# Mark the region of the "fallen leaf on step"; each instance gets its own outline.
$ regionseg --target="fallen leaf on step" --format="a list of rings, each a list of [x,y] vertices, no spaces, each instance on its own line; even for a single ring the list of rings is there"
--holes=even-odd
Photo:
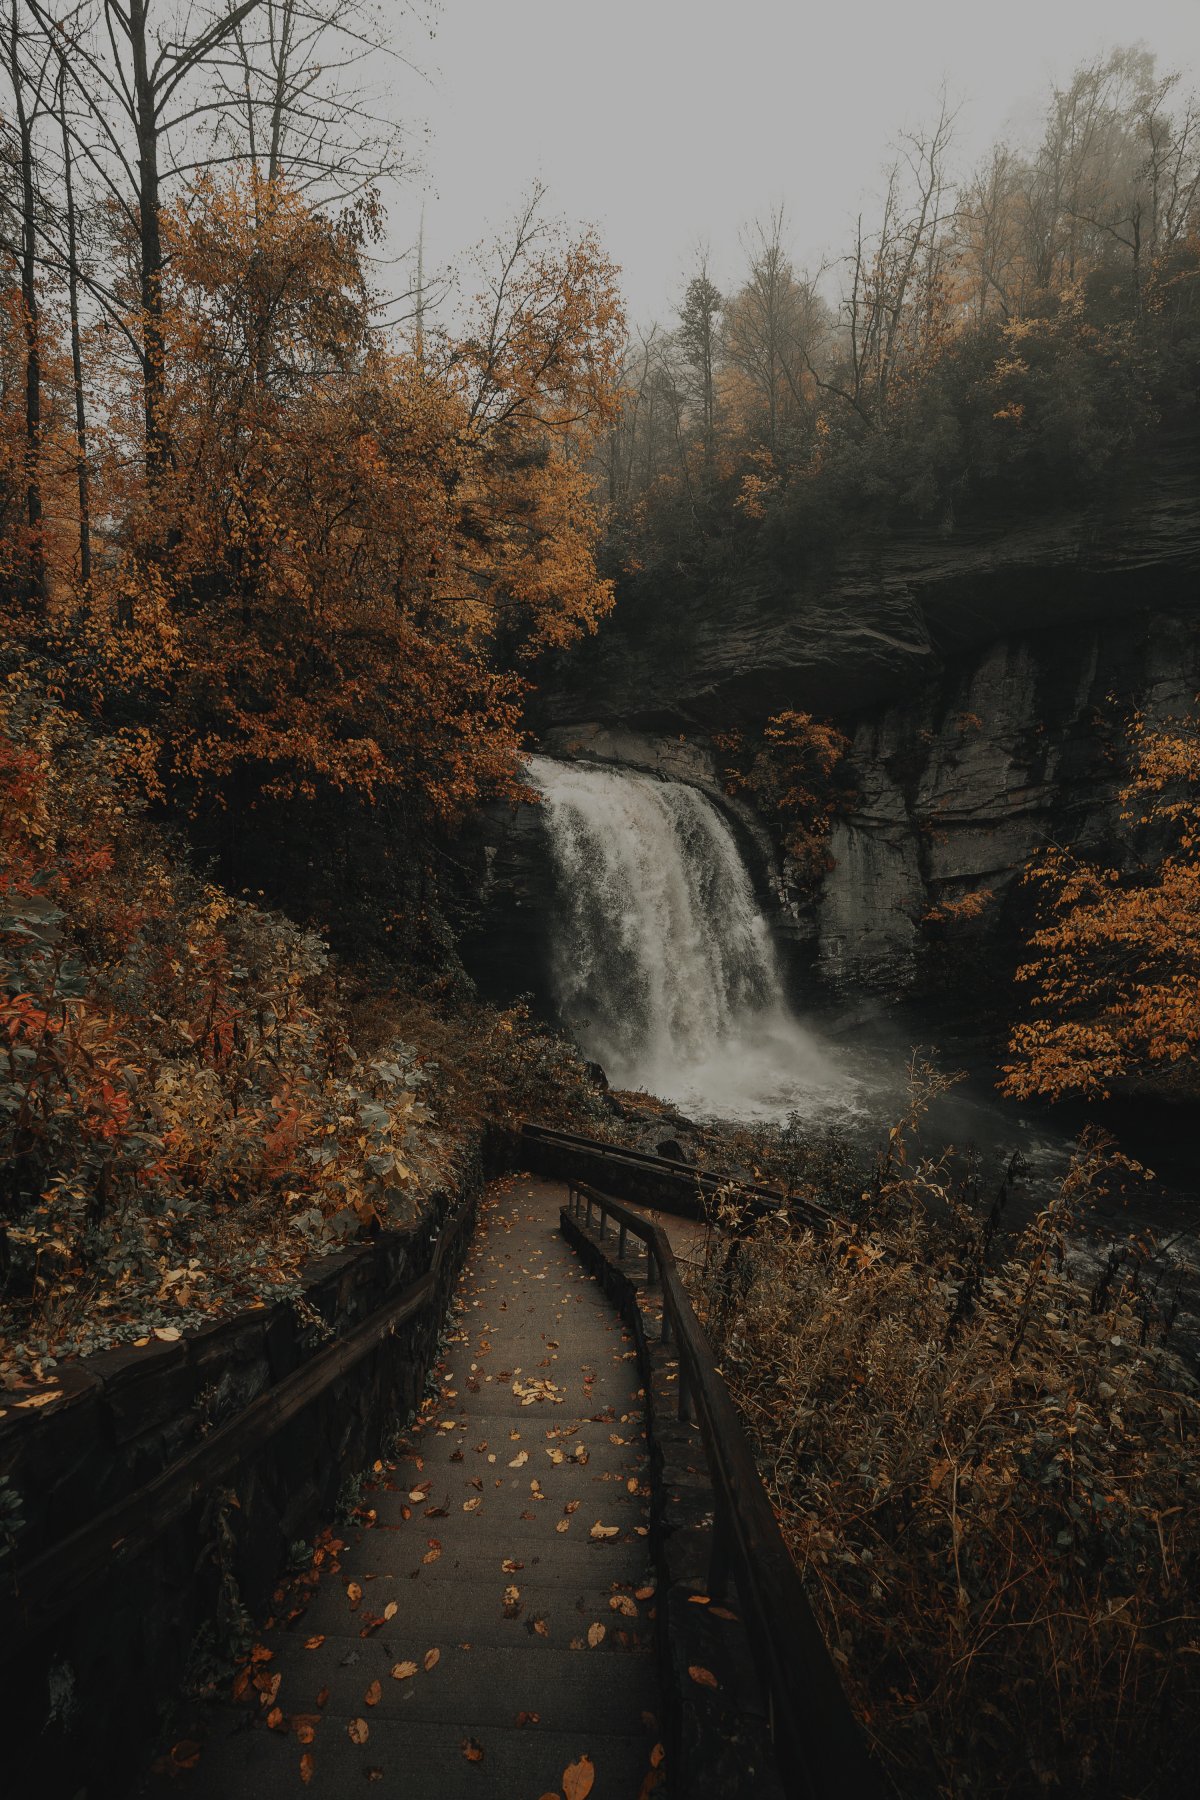
[[[324,1634],[316,1634],[308,1638],[305,1642],[305,1649],[312,1651],[317,1649],[324,1643],[325,1639]]]
[[[423,1666],[426,1672],[430,1672],[440,1661],[440,1650],[436,1647],[428,1650],[423,1659]]]
[[[392,1679],[403,1680],[413,1677],[418,1671],[418,1665],[412,1661],[402,1661],[396,1663],[391,1670]]]
[[[377,1706],[382,1696],[381,1682],[377,1679],[371,1682],[364,1695],[365,1704],[369,1707]]]
[[[606,1633],[606,1628],[602,1623],[596,1622],[589,1626],[587,1634],[587,1640],[590,1647],[596,1647],[604,1640]]]
[[[314,1759],[311,1753],[306,1751],[302,1755],[300,1759],[299,1770],[301,1781],[306,1785],[312,1782],[314,1771]]]
[[[710,1670],[698,1665],[689,1665],[688,1673],[692,1681],[700,1685],[715,1689],[719,1686],[718,1680]]]
[[[563,1775],[563,1787],[565,1800],[586,1800],[592,1789],[595,1777],[594,1765],[587,1756],[582,1756],[579,1760],[568,1766]]]
[[[611,1609],[627,1617],[637,1617],[637,1608],[633,1599],[628,1594],[618,1594],[610,1597],[609,1604]]]
[[[616,1526],[606,1526],[597,1521],[590,1529],[589,1537],[594,1540],[607,1540],[617,1536],[620,1528]]]
[[[350,1721],[347,1727],[347,1731],[351,1741],[358,1745],[365,1743],[369,1735],[369,1728],[365,1719],[361,1718],[355,1718]]]
[[[473,1738],[465,1738],[462,1742],[462,1754],[466,1760],[475,1763],[482,1761],[484,1757],[483,1747]]]

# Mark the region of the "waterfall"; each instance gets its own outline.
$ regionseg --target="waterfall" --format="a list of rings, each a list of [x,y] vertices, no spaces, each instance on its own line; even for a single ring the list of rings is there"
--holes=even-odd
[[[534,757],[528,764],[530,782],[541,794],[559,894],[550,947],[554,993],[563,1024],[620,1088],[642,1088],[704,1114],[737,1117],[782,1117],[818,1091],[828,1096],[831,1080],[827,1058],[787,1008],[778,958],[729,823],[701,791],[637,771]]]

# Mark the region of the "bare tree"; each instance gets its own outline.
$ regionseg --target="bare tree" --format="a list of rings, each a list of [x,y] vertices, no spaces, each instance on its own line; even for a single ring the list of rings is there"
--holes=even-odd
[[[18,242],[14,247],[20,274],[21,311],[25,358],[23,483],[25,516],[29,532],[27,600],[44,603],[46,577],[43,535],[44,507],[42,476],[42,355],[40,301],[38,288],[39,234],[36,135],[38,123],[47,110],[46,100],[49,54],[44,43],[32,43],[17,0],[11,0],[6,35],[6,65],[13,97],[14,160],[19,176]]]
[[[219,143],[233,160],[248,160],[269,183],[284,179],[296,189],[315,191],[321,199],[347,199],[405,171],[409,158],[404,125],[389,115],[386,88],[377,71],[388,64],[405,61],[368,0],[263,0],[255,14],[238,25],[216,66],[226,104],[217,115]]]
[[[92,141],[79,138],[88,161],[124,217],[137,248],[145,459],[152,489],[168,461],[161,212],[164,179],[194,167],[168,148],[175,140],[185,141],[225,103],[220,95],[194,89],[193,82],[264,0],[237,0],[224,11],[201,10],[185,0],[159,26],[154,23],[155,0],[99,0],[98,11],[77,10],[66,22],[53,19],[43,0],[25,0],[50,44],[56,44],[74,90],[92,122]]]

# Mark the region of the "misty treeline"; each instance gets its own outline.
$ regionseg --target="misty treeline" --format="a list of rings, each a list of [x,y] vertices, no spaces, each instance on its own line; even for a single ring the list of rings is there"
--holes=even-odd
[[[945,98],[930,126],[902,135],[873,209],[860,213],[845,252],[812,272],[796,268],[788,247],[794,222],[782,207],[756,220],[743,235],[744,264],[731,285],[719,286],[705,252],[696,255],[674,318],[642,332],[626,349],[626,407],[598,462],[598,479],[613,512],[614,559],[634,571],[714,556],[716,539],[751,535],[789,560],[831,536],[853,515],[884,527],[910,516],[950,526],[956,510],[990,487],[1030,498],[1060,496],[1099,477],[1160,413],[1193,405],[1200,357],[1200,110],[1179,74],[1158,72],[1153,55],[1141,48],[1118,50],[1081,66],[1046,102],[1041,136],[1030,149],[1002,142],[965,175],[956,168],[955,110]]]
[[[131,785],[199,830],[227,880],[281,879],[291,848],[293,882],[325,880],[332,859],[312,857],[311,834],[337,830],[345,894],[311,900],[322,918],[365,893],[352,864],[400,859],[405,883],[423,878],[425,848],[481,798],[518,785],[528,660],[592,627],[612,601],[593,554],[601,523],[585,461],[597,433],[614,423],[623,323],[614,270],[593,233],[570,235],[547,219],[539,191],[475,264],[435,321],[420,292],[385,293],[384,190],[415,150],[377,94],[394,83],[395,57],[367,0],[88,0],[60,15],[39,0],[2,0],[6,94],[0,125],[0,601],[14,623],[8,653],[24,671],[40,667],[59,698],[123,742]],[[378,926],[395,892],[364,909]],[[362,832],[378,834],[380,853],[365,854]]]

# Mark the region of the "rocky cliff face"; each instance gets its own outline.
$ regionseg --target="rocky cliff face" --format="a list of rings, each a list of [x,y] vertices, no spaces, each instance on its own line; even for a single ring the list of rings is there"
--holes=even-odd
[[[927,973],[928,951],[951,942],[962,948],[1014,945],[1029,911],[1018,876],[1037,848],[1055,839],[1120,858],[1127,829],[1121,817],[1120,721],[1124,707],[1137,704],[1154,721],[1192,710],[1200,685],[1200,635],[1195,614],[1185,609],[1012,636],[954,660],[912,700],[890,704],[856,723],[851,760],[858,794],[852,813],[835,823],[829,847],[834,864],[816,906],[818,968],[835,987],[864,986],[887,992],[909,992]]]
[[[830,845],[834,866],[817,898],[790,890],[761,821],[735,808],[769,903],[801,952],[797,960],[837,995],[864,989],[893,998],[953,985],[960,1010],[973,1004],[986,971],[1010,971],[1029,912],[1019,873],[1038,846],[1054,838],[1120,854],[1119,740],[1122,709],[1136,704],[1154,720],[1189,711],[1200,688],[1200,436],[1164,440],[1119,493],[1098,504],[1015,524],[983,519],[967,530],[893,538],[870,548],[848,546],[826,570],[805,572],[792,586],[749,579],[708,596],[647,643],[638,620],[617,615],[591,648],[545,683],[545,747],[552,753],[624,762],[720,791],[710,734],[733,723],[755,726],[784,706],[834,718],[851,737],[855,804],[835,825]],[[494,821],[493,892],[508,919],[536,916],[520,890],[550,905],[537,820]],[[780,875],[787,904],[776,906]]]

